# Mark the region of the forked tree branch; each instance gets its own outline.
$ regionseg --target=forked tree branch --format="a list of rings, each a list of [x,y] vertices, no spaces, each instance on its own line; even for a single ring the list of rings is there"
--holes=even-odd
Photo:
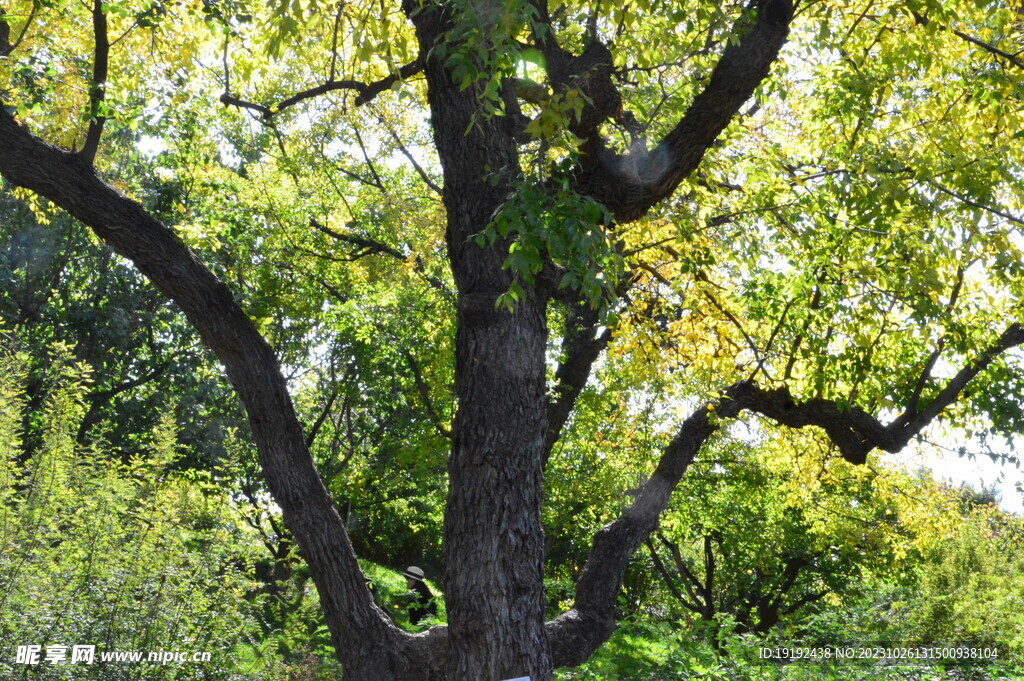
[[[752,26],[748,17],[741,18],[733,31],[740,36],[738,43],[729,45],[722,54],[707,86],[694,100],[681,120],[651,152],[639,149],[626,154],[613,153],[595,136],[590,136],[584,147],[585,154],[574,178],[576,192],[593,198],[609,209],[618,224],[627,223],[640,218],[655,205],[672,194],[684,178],[696,169],[706,152],[767,75],[788,35],[793,6],[790,0],[761,0]]]
[[[322,427],[329,416],[335,402],[339,395],[339,391],[335,389],[328,397],[326,404],[314,422],[309,429],[305,440],[307,448],[311,448],[315,441]]]
[[[577,666],[586,660],[615,630],[615,605],[627,564],[640,545],[656,530],[661,513],[667,508],[671,494],[699,450],[718,429],[717,419],[705,405],[698,409],[685,420],[676,436],[666,448],[656,469],[633,503],[619,518],[596,533],[588,559],[577,581],[574,607],[546,624],[555,667]],[[738,415],[739,409],[736,401],[728,400],[719,411],[722,416],[731,417]]]
[[[675,599],[686,608],[696,614],[702,614],[702,608],[696,604],[697,599],[693,593],[692,588],[689,584],[685,585],[689,594],[694,599],[691,601],[681,593],[675,583],[674,577],[662,561],[652,540],[649,538],[644,542],[647,547],[653,564],[656,570],[661,576],[666,586]]]
[[[684,584],[696,603],[703,603],[704,613],[713,614],[714,606],[712,595],[713,584],[709,582],[702,582],[689,568],[681,553],[679,545],[670,541],[661,531],[657,533],[659,540],[669,551],[678,572],[684,579]]]
[[[1024,343],[1024,327],[1016,322],[1007,328],[998,340],[957,373],[933,399],[924,406],[908,409],[888,425],[857,407],[846,407],[820,397],[798,402],[785,387],[766,391],[751,380],[738,382],[725,390],[721,398],[700,406],[684,422],[675,437],[663,452],[655,471],[633,503],[620,517],[596,533],[589,556],[578,580],[574,607],[548,623],[547,627],[556,667],[580,665],[615,629],[615,604],[628,561],[657,528],[659,517],[667,507],[672,492],[700,449],[719,428],[722,420],[735,418],[745,411],[754,412],[777,423],[794,428],[814,426],[824,430],[846,460],[855,464],[864,464],[868,452],[876,448],[893,453],[897,453],[958,398],[970,381],[1008,350]]]
[[[0,7],[0,57],[7,56],[17,49],[24,40],[29,29],[34,20],[37,16],[39,7],[38,3],[33,3],[32,9],[26,19],[18,36],[13,43],[10,41],[11,29],[11,25],[4,17],[11,16],[4,8]]]
[[[955,402],[970,381],[985,369],[998,357],[1005,352],[1024,343],[1024,327],[1016,322],[1003,332],[998,341],[980,354],[971,365],[960,370],[946,385],[930,403],[922,408],[907,409],[888,427],[897,435],[891,444],[897,445],[895,449],[877,445],[882,449],[891,452],[897,451],[919,433],[947,407]]]

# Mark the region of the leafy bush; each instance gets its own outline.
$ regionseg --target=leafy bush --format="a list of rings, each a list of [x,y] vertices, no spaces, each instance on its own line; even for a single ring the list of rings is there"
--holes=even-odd
[[[259,678],[277,663],[250,658],[242,669],[240,653],[258,632],[250,571],[255,543],[241,524],[233,498],[216,484],[213,474],[175,467],[181,453],[172,422],[165,417],[147,439],[145,454],[122,457],[100,445],[81,446],[75,439],[86,408],[87,368],[72,361],[66,347],[53,347],[39,411],[29,412],[25,395],[25,357],[0,356],[0,669],[4,678],[64,679],[108,681]],[[100,662],[101,652],[209,652],[211,661],[161,664]],[[68,658],[77,645],[95,645],[96,664],[55,664],[44,661],[49,646],[66,646]],[[42,645],[40,665],[15,664],[17,646]],[[25,447],[28,428],[39,447]]]

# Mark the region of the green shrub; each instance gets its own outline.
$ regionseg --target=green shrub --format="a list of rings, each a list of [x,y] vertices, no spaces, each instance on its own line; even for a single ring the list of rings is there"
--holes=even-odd
[[[250,574],[256,542],[245,530],[232,496],[217,485],[213,474],[176,467],[180,452],[173,423],[166,417],[145,439],[145,454],[123,457],[100,444],[83,447],[75,441],[86,407],[88,370],[72,361],[66,348],[54,347],[38,412],[29,412],[25,392],[26,369],[23,357],[0,356],[0,674],[3,678],[62,679],[110,681],[261,678],[277,661],[244,660],[238,652],[252,644],[257,627]],[[18,646],[42,645],[41,658],[56,646],[66,646],[69,659],[74,645],[95,646],[96,664],[17,664]],[[210,661],[157,664],[99,662],[102,652],[209,652]],[[26,447],[25,430],[30,429],[37,447]]]

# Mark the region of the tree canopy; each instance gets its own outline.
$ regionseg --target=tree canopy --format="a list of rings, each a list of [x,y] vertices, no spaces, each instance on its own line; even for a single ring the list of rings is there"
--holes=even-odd
[[[792,594],[776,611],[809,602],[860,546],[885,541],[792,509],[829,486],[860,494],[854,471],[916,442],[941,440],[972,451],[1003,452],[1024,424],[1021,396],[1024,90],[1024,14],[1003,0],[759,0],[748,3],[508,0],[292,3],[10,0],[0,6],[0,168],[13,228],[2,301],[38,348],[87,328],[88,343],[76,351],[98,378],[75,438],[85,444],[125,408],[140,428],[154,428],[158,380],[190,396],[177,406],[198,467],[214,465],[238,416],[190,346],[194,333],[221,365],[246,414],[256,454],[235,483],[254,502],[267,487],[315,583],[332,644],[348,679],[551,679],[554,669],[582,664],[615,631],[619,594],[636,555],[663,562],[693,532],[735,555],[763,550],[722,535],[732,493],[759,515],[808,540],[804,555],[781,546],[772,588]],[[390,550],[442,574],[448,624],[410,635],[373,601],[356,555],[382,560]],[[740,471],[727,464],[679,487],[690,466],[724,450],[769,453]],[[544,574],[560,571],[574,586],[550,620]],[[749,589],[717,601],[742,602],[753,630],[770,605]],[[658,526],[677,488],[702,504]],[[684,589],[711,585],[680,558],[674,563]],[[394,547],[373,542],[375,526],[408,528]],[[754,478],[757,488],[786,488],[790,504],[743,489]],[[156,288],[142,288],[124,272],[128,261]],[[704,484],[720,474],[730,490]]]

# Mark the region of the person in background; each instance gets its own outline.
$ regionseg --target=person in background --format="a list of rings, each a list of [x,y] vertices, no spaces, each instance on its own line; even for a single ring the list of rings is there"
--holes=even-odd
[[[425,574],[423,570],[416,566],[410,566],[402,573],[406,578],[407,585],[412,594],[408,608],[409,619],[411,624],[415,625],[428,616],[436,616],[437,606],[433,594],[424,581]]]

